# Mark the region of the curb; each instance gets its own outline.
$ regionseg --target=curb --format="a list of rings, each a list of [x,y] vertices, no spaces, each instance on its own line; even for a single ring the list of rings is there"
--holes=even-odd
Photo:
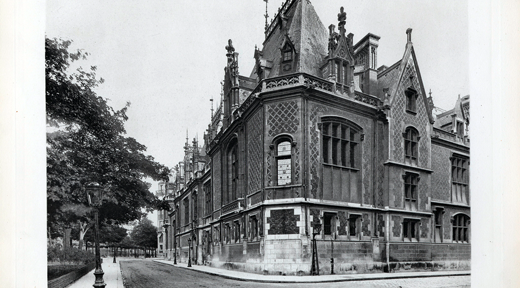
[[[151,261],[158,263],[188,270],[195,271],[203,273],[228,279],[248,282],[269,283],[307,283],[311,284],[316,283],[328,283],[337,282],[358,281],[381,280],[393,279],[416,278],[444,277],[453,276],[467,276],[471,275],[471,271],[463,271],[459,274],[449,274],[440,272],[436,275],[393,275],[373,277],[363,278],[356,278],[334,279],[326,279],[311,281],[280,280],[254,279],[249,279],[233,276],[220,274],[215,272],[205,271],[190,268],[162,262],[155,260]],[[369,273],[364,275],[370,275]],[[300,277],[306,277],[305,275]]]

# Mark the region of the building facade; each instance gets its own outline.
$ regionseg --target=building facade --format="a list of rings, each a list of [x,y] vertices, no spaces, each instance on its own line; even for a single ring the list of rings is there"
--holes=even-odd
[[[185,263],[190,256],[194,265],[205,265],[268,274],[304,275],[314,273],[362,273],[404,270],[470,270],[469,116],[469,96],[458,99],[454,109],[435,115],[432,97],[426,94],[412,42],[412,29],[406,30],[407,41],[402,58],[389,67],[376,63],[380,36],[369,33],[356,43],[346,29],[346,12],[341,8],[338,15],[338,31],[334,24],[325,29],[309,0],[287,0],[266,30],[263,47],[254,51],[256,64],[249,76],[239,75],[238,55],[230,39],[226,48],[227,63],[225,70],[222,101],[206,131],[203,145],[185,143],[185,158],[178,166],[164,197],[171,202],[171,210],[160,212],[160,242],[165,259]]]

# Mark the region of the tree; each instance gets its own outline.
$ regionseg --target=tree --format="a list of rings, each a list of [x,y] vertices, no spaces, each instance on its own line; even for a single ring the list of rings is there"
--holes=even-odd
[[[144,249],[157,248],[157,227],[154,226],[151,221],[145,217],[132,229],[130,236],[134,244],[143,248]]]
[[[75,61],[85,59],[89,54],[80,50],[73,52],[68,51],[71,41],[46,38],[45,45],[46,96],[47,136],[47,216],[51,234],[68,231],[72,226],[79,225],[82,232],[80,240],[87,231],[92,218],[92,210],[88,205],[84,187],[90,182],[97,182],[104,188],[104,201],[100,209],[100,220],[109,224],[120,224],[139,219],[162,203],[156,196],[149,191],[149,184],[144,181],[148,178],[158,181],[167,179],[170,169],[155,161],[152,156],[145,155],[146,147],[133,138],[125,136],[124,122],[128,119],[126,112],[130,105],[130,102],[118,111],[109,106],[106,99],[97,95],[94,90],[99,85],[103,83],[103,79],[96,78],[96,67],[92,66],[87,72],[80,67],[73,73],[68,72],[69,65]]]

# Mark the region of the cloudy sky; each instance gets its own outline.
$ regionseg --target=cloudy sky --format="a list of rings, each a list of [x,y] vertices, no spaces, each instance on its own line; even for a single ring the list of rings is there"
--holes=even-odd
[[[215,98],[215,105],[220,101],[220,82],[223,78],[227,40],[232,39],[239,56],[239,74],[249,76],[254,63],[253,53],[255,45],[261,46],[264,39],[265,2],[261,0],[214,0],[210,1],[180,0],[171,1],[163,0],[103,0],[47,0],[46,37],[73,40],[72,49],[83,49],[90,54],[89,59],[79,64],[84,67],[97,66],[97,75],[106,80],[97,90],[98,95],[110,99],[110,104],[116,109],[122,108],[127,101],[132,103],[128,112],[127,133],[148,147],[148,153],[158,161],[170,167],[182,159],[187,129],[190,139],[197,136],[201,140],[210,118],[211,98]],[[469,95],[468,70],[468,16],[467,1],[367,0],[360,1],[315,0],[311,2],[324,25],[337,24],[337,15],[342,5],[347,13],[347,33],[354,32],[354,44],[369,32],[381,36],[378,52],[378,65],[391,65],[402,58],[406,42],[406,28],[413,28],[412,38],[426,91],[431,90],[435,105],[448,110],[453,106],[457,95]],[[269,0],[268,12],[270,21],[284,0]]]

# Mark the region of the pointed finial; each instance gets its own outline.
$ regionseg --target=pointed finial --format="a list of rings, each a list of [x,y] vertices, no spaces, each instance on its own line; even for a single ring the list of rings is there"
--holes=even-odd
[[[338,15],[338,19],[339,23],[338,24],[338,28],[341,34],[342,35],[344,36],[346,31],[345,28],[346,21],[347,15],[345,11],[344,12],[344,7],[340,7],[340,12]]]
[[[407,42],[411,42],[411,40],[412,28],[408,28],[406,31],[407,37]]]
[[[430,87],[429,94],[430,98],[432,94],[431,89]]]
[[[269,29],[268,28],[268,16],[269,18],[268,13],[268,0],[264,0],[265,3],[266,1],[266,11],[264,16],[265,18],[265,30]]]
[[[225,48],[227,51],[226,55],[228,58],[228,62],[231,62],[233,59],[233,54],[235,50],[234,46],[233,48],[232,40],[230,39],[228,40],[228,44]]]
[[[214,102],[213,95],[211,99],[210,98],[211,106],[211,119],[213,119],[214,109],[213,100]]]

